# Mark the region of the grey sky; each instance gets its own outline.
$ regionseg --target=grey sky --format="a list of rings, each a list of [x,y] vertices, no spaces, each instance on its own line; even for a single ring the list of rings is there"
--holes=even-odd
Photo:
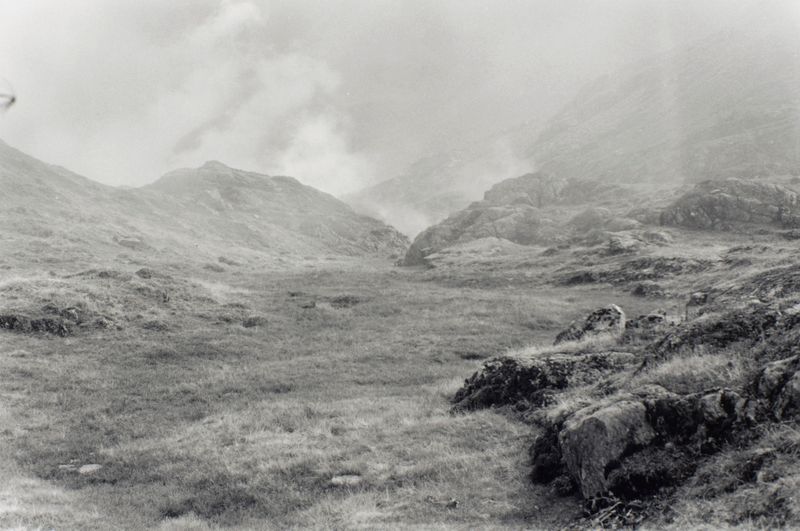
[[[287,174],[332,193],[343,193],[395,175],[421,155],[488,135],[524,121],[543,121],[573,96],[583,82],[659,50],[677,46],[741,19],[756,0],[439,0],[289,0],[285,1],[253,0],[30,0],[3,3],[0,21],[0,76],[12,82],[19,97],[18,104],[0,117],[0,139],[34,155],[109,184],[142,185],[171,169],[217,159],[233,166],[273,174]]]

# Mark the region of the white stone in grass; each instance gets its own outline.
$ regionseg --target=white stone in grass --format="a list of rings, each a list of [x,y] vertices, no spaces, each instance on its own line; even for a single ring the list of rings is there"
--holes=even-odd
[[[362,481],[363,478],[359,475],[349,474],[347,475],[341,475],[332,477],[330,483],[335,486],[342,486],[353,487],[359,485]]]
[[[78,473],[82,475],[90,475],[95,473],[102,469],[102,465],[98,464],[87,464],[82,466],[78,469]]]

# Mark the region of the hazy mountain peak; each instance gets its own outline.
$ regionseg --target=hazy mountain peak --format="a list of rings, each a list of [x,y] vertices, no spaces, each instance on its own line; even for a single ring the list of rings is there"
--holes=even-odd
[[[205,170],[222,171],[229,171],[233,169],[219,161],[215,160],[209,160],[202,165],[199,169]]]

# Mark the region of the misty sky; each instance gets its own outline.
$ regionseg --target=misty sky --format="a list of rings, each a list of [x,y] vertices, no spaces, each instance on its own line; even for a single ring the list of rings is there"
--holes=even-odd
[[[285,0],[29,0],[0,2],[0,75],[14,86],[19,103],[0,116],[0,139],[30,154],[108,184],[142,186],[169,170],[215,159],[235,167],[267,173],[292,175],[308,184],[339,195],[394,176],[420,156],[498,132],[525,121],[542,122],[573,96],[583,82],[650,54],[686,43],[739,20],[755,0],[440,0]]]

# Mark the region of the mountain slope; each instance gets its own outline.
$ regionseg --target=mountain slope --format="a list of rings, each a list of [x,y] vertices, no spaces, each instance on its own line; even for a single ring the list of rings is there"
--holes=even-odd
[[[781,23],[758,25],[718,34],[692,46],[632,67],[621,76],[610,76],[598,80],[583,89],[576,99],[551,121],[528,151],[544,170],[567,176],[620,181],[700,180],[721,178],[792,174],[800,172],[800,96],[796,89],[800,81],[800,33],[795,22],[787,21]]]
[[[800,24],[795,20],[775,20],[767,14],[761,19],[712,36],[694,44],[627,67],[589,83],[546,124],[522,124],[518,129],[487,140],[483,146],[471,146],[462,150],[469,163],[439,155],[413,165],[406,174],[356,194],[347,200],[395,224],[399,216],[411,211],[419,218],[434,222],[480,198],[478,187],[485,189],[497,182],[535,169],[567,179],[671,183],[735,177],[800,174],[800,38]],[[500,159],[492,146],[505,146],[508,164],[492,163]]]
[[[89,262],[96,253],[112,255],[123,251],[149,254],[158,253],[173,257],[185,257],[187,250],[194,255],[216,256],[224,252],[258,253],[272,257],[375,254],[383,256],[400,253],[407,244],[406,238],[382,222],[355,213],[348,206],[334,198],[288,177],[271,177],[229,168],[218,162],[210,162],[197,169],[178,170],[143,188],[123,190],[102,185],[55,166],[48,165],[0,142],[0,235],[9,248],[8,256],[39,248],[60,248],[64,257],[81,256]]]

